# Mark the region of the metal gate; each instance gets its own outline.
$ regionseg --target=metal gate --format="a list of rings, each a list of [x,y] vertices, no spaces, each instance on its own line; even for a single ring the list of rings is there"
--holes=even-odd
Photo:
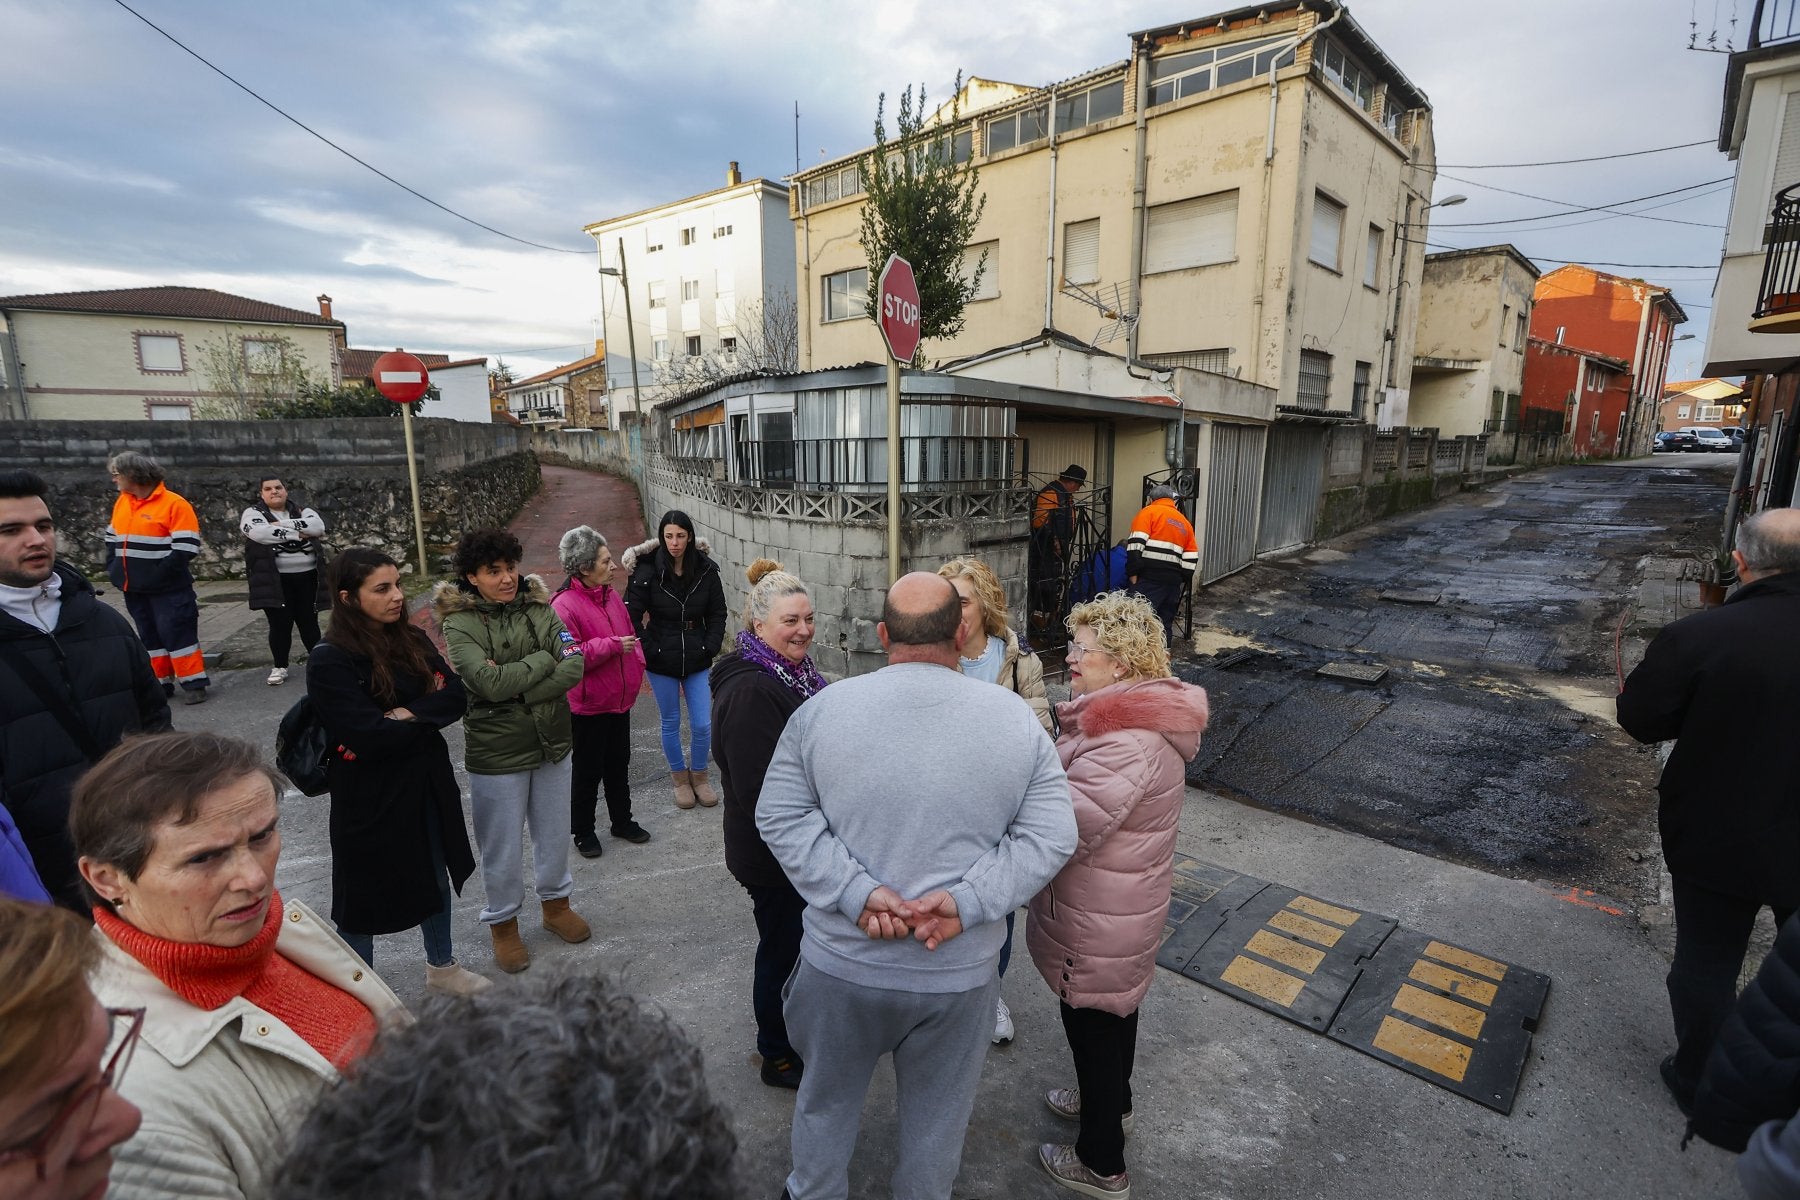
[[[1309,543],[1314,535],[1323,469],[1325,429],[1310,425],[1278,424],[1270,428],[1267,446],[1267,463],[1262,482],[1261,515],[1255,550],[1259,555]]]
[[[1211,449],[1207,482],[1207,502],[1201,564],[1201,583],[1210,583],[1247,566],[1254,560],[1257,521],[1265,447],[1265,428],[1258,426],[1214,422],[1211,431]]]

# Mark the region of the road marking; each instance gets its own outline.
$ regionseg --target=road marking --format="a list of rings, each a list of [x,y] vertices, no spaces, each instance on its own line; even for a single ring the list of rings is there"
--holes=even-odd
[[[1329,921],[1347,928],[1353,925],[1361,917],[1360,913],[1302,895],[1297,895],[1287,904],[1287,908]]]
[[[1430,961],[1422,959],[1415,962],[1409,974],[1411,978],[1443,992],[1470,1000],[1484,1007],[1492,1006],[1498,990],[1496,985]]]
[[[1471,1056],[1470,1048],[1441,1036],[1391,1017],[1384,1017],[1372,1043],[1374,1047],[1436,1074],[1461,1082],[1467,1073]]]
[[[1478,1008],[1422,990],[1409,984],[1401,984],[1392,1005],[1395,1011],[1424,1020],[1471,1040],[1478,1040],[1487,1015]]]
[[[1240,955],[1229,964],[1221,974],[1223,980],[1283,1007],[1291,1007],[1305,987],[1305,981]]]
[[[1276,936],[1265,929],[1259,929],[1245,945],[1246,950],[1309,975],[1313,974],[1326,957],[1324,952],[1286,938]]]
[[[1504,979],[1507,969],[1505,965],[1477,954],[1435,941],[1427,943],[1424,953],[1431,958],[1456,966],[1498,982]]]
[[[1343,930],[1284,909],[1276,913],[1266,922],[1268,926],[1290,933],[1327,948],[1334,947],[1343,936]]]

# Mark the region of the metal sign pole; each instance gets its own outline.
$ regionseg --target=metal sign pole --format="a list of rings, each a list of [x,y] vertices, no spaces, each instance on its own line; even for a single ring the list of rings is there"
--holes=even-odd
[[[901,402],[900,387],[901,375],[899,362],[890,354],[888,358],[887,393],[887,463],[888,485],[888,571],[891,585],[900,578],[901,478],[902,465],[900,408]]]
[[[412,416],[410,404],[402,404],[402,410],[407,463],[411,494],[412,515],[414,524],[420,576],[424,576],[429,570],[423,524]]]

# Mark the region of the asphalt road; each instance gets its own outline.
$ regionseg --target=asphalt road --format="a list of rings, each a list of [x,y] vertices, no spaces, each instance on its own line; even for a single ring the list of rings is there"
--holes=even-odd
[[[1137,1196],[1227,1200],[1388,1200],[1391,1196],[1712,1198],[1736,1195],[1731,1156],[1700,1143],[1680,1152],[1681,1119],[1656,1078],[1655,1063],[1671,1046],[1660,956],[1632,919],[1564,887],[1461,864],[1356,831],[1229,800],[1195,786],[1187,794],[1179,852],[1296,888],[1549,975],[1553,982],[1512,1114],[1506,1117],[1170,972],[1160,972],[1142,1011],[1136,1082],[1138,1128],[1127,1152]],[[521,921],[537,973],[558,968],[608,972],[673,1012],[703,1047],[710,1084],[734,1112],[744,1196],[778,1196],[785,1171],[792,1097],[758,1082],[749,991],[755,933],[747,898],[724,870],[718,810],[675,811],[656,741],[654,704],[646,693],[634,709],[633,778],[637,815],[655,839],[642,848],[611,841],[599,861],[574,859],[576,906],[596,928],[592,942],[566,947],[538,928],[529,903]],[[1015,1043],[990,1053],[955,1195],[961,1200],[1061,1196],[1034,1166],[1035,1143],[1070,1136],[1040,1105],[1044,1089],[1074,1082],[1054,1000],[1021,952],[1004,984],[1019,1030]],[[1372,586],[1343,555],[1365,543],[1394,558],[1397,581],[1454,591],[1455,521],[1474,537],[1528,524],[1506,513],[1484,522],[1514,497],[1587,494],[1634,511],[1649,502],[1633,480],[1583,470],[1522,481],[1351,538],[1257,578],[1295,580],[1332,565],[1346,593]],[[219,669],[211,702],[174,712],[178,727],[227,730],[267,742],[298,687],[265,687],[264,668]],[[280,887],[324,911],[329,907],[327,799],[285,799]],[[884,1196],[894,1154],[894,1095],[887,1071],[878,1071],[852,1170],[852,1196]],[[1630,575],[1627,564],[1594,565],[1592,541],[1569,547],[1569,573],[1552,603],[1600,620],[1608,594]],[[424,1002],[422,953],[415,934],[378,938],[377,967],[411,1006]],[[1362,753],[1334,768],[1349,811],[1357,789],[1385,796],[1419,791]],[[497,976],[476,915],[481,898],[478,878],[456,905],[457,954],[474,970]],[[1215,683],[1216,743],[1245,747],[1233,687]],[[1578,665],[1592,685],[1605,674],[1585,641],[1558,634],[1542,653]],[[1426,722],[1389,740],[1451,735],[1428,708]],[[1609,737],[1592,719],[1557,736]],[[1244,589],[1260,608],[1276,608],[1272,587]],[[1414,687],[1448,686],[1408,665]],[[1524,689],[1540,666],[1502,677]],[[451,730],[452,754],[461,755],[461,727]],[[1406,531],[1446,521],[1443,533]]]

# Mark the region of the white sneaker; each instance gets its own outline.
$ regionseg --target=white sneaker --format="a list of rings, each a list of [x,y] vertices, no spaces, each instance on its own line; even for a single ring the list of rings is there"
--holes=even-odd
[[[1015,1033],[1014,1024],[1010,1015],[1010,1011],[1003,998],[996,997],[995,1027],[991,1042],[996,1045],[1008,1043],[1013,1040]]]
[[[278,686],[284,684],[288,677],[288,668],[276,667],[271,670],[267,678],[267,684],[270,686]]]

